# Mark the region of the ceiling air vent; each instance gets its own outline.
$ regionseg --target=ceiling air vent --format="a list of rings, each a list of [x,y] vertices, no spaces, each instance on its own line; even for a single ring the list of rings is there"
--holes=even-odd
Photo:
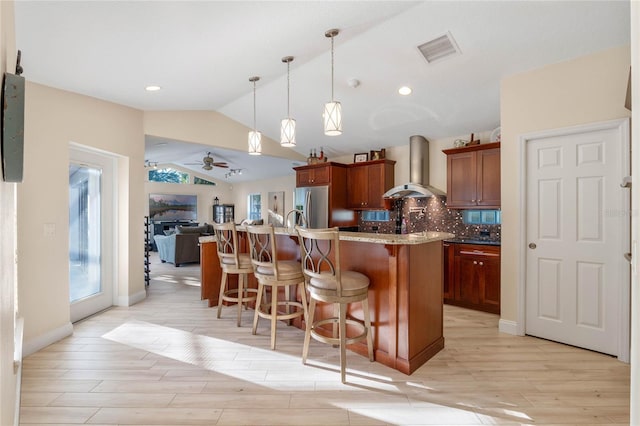
[[[448,31],[447,33],[423,44],[417,47],[428,62],[431,63],[453,55],[459,54],[461,52],[451,34]]]

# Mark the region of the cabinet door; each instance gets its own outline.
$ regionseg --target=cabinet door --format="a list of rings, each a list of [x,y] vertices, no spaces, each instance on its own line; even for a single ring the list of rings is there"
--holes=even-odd
[[[325,185],[330,183],[330,166],[328,163],[327,165],[317,166],[313,166],[306,168],[299,168],[296,172],[296,186],[299,187],[319,185]]]
[[[297,187],[301,187],[308,186],[312,179],[311,173],[311,169],[306,169],[302,170],[298,170],[296,173],[296,185]]]
[[[312,184],[317,185],[324,185],[330,183],[330,167],[328,164],[323,166],[312,169]]]
[[[366,207],[371,209],[384,208],[382,196],[386,191],[385,186],[386,171],[384,162],[377,164],[373,164],[366,167],[367,169],[368,180],[367,197]]]
[[[347,173],[347,181],[348,205],[350,208],[359,209],[366,207],[368,200],[368,168],[365,166],[357,166],[349,169]]]
[[[456,296],[456,300],[466,307],[472,308],[479,305],[480,298],[479,289],[479,275],[478,260],[472,255],[459,254],[455,259],[456,277],[455,282]]]
[[[477,151],[477,174],[477,205],[484,207],[494,207],[499,208],[501,204],[500,179],[500,149],[490,149],[483,151]]]
[[[500,257],[490,257],[481,260],[482,264],[481,266],[482,270],[480,285],[480,303],[486,311],[499,314],[500,312]]]
[[[476,157],[475,152],[465,152],[461,153],[453,154],[447,156],[447,207],[475,207],[476,203]]]

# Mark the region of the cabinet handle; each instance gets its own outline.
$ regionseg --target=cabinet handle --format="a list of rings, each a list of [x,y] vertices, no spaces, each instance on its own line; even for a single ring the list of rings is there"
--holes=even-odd
[[[473,264],[476,265],[479,263],[477,261],[473,261]]]
[[[479,266],[480,264],[482,267],[483,263],[484,262],[479,262]]]

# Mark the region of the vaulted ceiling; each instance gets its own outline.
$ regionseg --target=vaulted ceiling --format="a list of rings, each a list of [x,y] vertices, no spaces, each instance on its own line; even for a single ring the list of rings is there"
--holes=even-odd
[[[145,110],[215,110],[249,127],[253,127],[253,94],[249,76],[261,76],[256,92],[256,121],[258,130],[279,141],[279,123],[287,114],[287,67],[280,59],[291,54],[290,91],[290,115],[297,120],[297,153],[306,156],[310,149],[323,147],[330,157],[384,147],[406,145],[410,135],[421,134],[430,139],[490,130],[500,125],[500,80],[504,77],[630,42],[629,1],[165,1],[17,1],[15,6],[17,47],[22,50],[24,75],[28,80]],[[237,140],[237,150],[213,150],[217,161],[228,161],[232,167],[254,169],[245,179],[273,176],[291,167],[291,159],[248,158],[245,140]],[[331,99],[331,71],[330,42],[324,31],[335,27],[341,30],[335,41],[335,99],[343,103],[344,133],[333,138],[322,134],[322,106]],[[164,140],[160,149],[156,139],[147,141],[147,160],[165,162],[161,155],[178,164],[200,161],[210,148]],[[417,46],[447,33],[452,36],[460,52],[445,59],[428,63]],[[414,91],[409,97],[397,94],[401,85],[409,85]],[[221,179],[225,171],[217,168],[207,174]],[[159,92],[144,91],[146,85],[161,85]]]

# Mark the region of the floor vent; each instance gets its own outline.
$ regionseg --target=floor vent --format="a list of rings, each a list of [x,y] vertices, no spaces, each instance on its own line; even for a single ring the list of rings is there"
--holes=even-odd
[[[427,62],[432,63],[450,56],[456,55],[461,53],[452,35],[448,32],[443,35],[425,43],[421,44],[418,48],[421,53],[427,61]]]

